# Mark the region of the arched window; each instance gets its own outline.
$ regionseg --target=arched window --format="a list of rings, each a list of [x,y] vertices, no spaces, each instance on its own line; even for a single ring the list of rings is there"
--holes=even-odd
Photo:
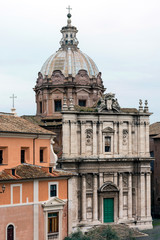
[[[7,231],[7,240],[14,240],[14,227],[11,223],[9,226],[8,224]]]

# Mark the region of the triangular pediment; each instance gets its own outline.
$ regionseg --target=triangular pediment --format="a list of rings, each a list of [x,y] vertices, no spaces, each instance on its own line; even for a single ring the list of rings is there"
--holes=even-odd
[[[90,94],[90,91],[86,90],[88,89],[82,88],[80,89],[79,89],[76,91],[77,93],[82,92],[82,93],[85,92]]]
[[[54,197],[50,199],[42,204],[43,207],[61,207],[65,205],[65,202],[57,197]]]
[[[60,93],[64,93],[64,90],[63,90],[59,88],[56,88],[52,90],[51,93],[58,93],[56,94]]]
[[[107,127],[103,129],[102,132],[105,133],[114,133],[114,131],[111,127]]]

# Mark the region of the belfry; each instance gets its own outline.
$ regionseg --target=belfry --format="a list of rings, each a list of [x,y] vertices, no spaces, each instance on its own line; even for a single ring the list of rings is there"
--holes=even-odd
[[[45,128],[52,130],[57,134],[56,146],[59,153],[58,166],[65,170],[76,173],[69,186],[68,197],[70,232],[75,228],[83,226],[85,228],[100,224],[111,222],[116,223],[125,223],[133,227],[137,227],[140,229],[147,229],[152,228],[151,206],[150,167],[149,140],[149,113],[147,100],[144,107],[141,100],[140,100],[138,109],[134,108],[122,108],[113,93],[104,93],[106,89],[104,87],[100,72],[92,59],[81,51],[78,47],[78,41],[76,35],[78,31],[71,23],[71,15],[69,10],[67,17],[67,25],[61,28],[62,37],[59,50],[49,57],[40,70],[34,90],[36,94],[37,114],[41,119]]]

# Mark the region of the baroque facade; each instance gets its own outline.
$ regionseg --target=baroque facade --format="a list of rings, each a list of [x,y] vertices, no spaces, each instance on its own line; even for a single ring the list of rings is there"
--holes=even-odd
[[[151,205],[150,167],[149,140],[149,117],[148,104],[145,100],[145,107],[142,106],[142,101],[139,102],[139,109],[131,108],[121,108],[113,93],[108,93],[104,94],[105,89],[102,82],[101,74],[93,60],[79,50],[76,36],[77,28],[71,25],[71,14],[68,12],[67,26],[63,27],[61,31],[62,35],[61,45],[60,49],[47,60],[39,73],[35,88],[37,108],[37,117],[41,117],[41,121],[46,123],[44,127],[50,129],[51,123],[54,125],[53,130],[57,133],[57,138],[62,137],[62,155],[58,160],[58,166],[66,170],[77,173],[73,178],[72,183],[69,187],[68,196],[70,231],[75,228],[83,226],[88,227],[99,224],[111,222],[118,223],[126,223],[133,227],[144,229],[152,228]],[[61,121],[60,131],[56,132],[56,121]]]

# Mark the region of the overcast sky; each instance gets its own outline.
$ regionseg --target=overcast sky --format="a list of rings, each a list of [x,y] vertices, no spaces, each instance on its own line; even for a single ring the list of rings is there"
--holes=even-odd
[[[149,110],[154,113],[151,117],[151,122],[160,121],[160,0],[101,0],[97,1],[93,0],[83,0],[79,1],[71,0],[68,1],[64,0],[0,0],[0,81],[1,85],[0,90],[0,111],[9,112],[12,105],[12,101],[9,97],[14,93],[17,97],[15,104],[18,115],[31,115],[35,114],[35,97],[33,89],[35,85],[37,74],[48,57],[60,48],[59,42],[61,38],[60,29],[67,24],[67,12],[66,7],[71,4],[72,10],[72,25],[76,26],[79,31],[77,35],[80,50],[85,53],[93,59],[101,72],[104,84],[108,92],[115,93],[121,107],[138,107],[140,99],[144,100],[148,99],[149,105]]]

